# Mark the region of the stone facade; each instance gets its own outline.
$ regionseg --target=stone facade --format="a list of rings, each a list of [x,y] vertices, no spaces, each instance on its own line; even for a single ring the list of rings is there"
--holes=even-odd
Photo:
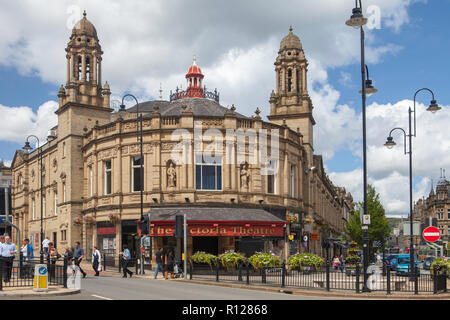
[[[274,213],[285,222],[288,215],[298,215],[299,224],[286,223],[286,235],[296,231],[299,237],[306,232],[325,234],[336,237],[342,234],[345,222],[353,211],[353,198],[344,189],[334,186],[324,170],[321,156],[313,154],[313,129],[312,104],[307,91],[306,80],[307,64],[300,42],[290,29],[289,35],[282,41],[279,56],[276,61],[277,93],[272,93],[270,100],[271,112],[268,123],[262,120],[258,109],[252,117],[241,116],[233,105],[230,110],[219,105],[218,100],[185,96],[172,101],[154,101],[140,104],[140,112],[143,116],[143,201],[144,213],[151,212],[152,208],[178,206],[261,208]],[[137,137],[136,107],[113,113],[110,107],[110,89],[107,82],[102,88],[101,77],[102,53],[95,28],[84,16],[74,29],[67,48],[67,83],[59,90],[58,126],[52,129],[52,138],[43,145],[41,154],[36,150],[30,153],[17,151],[13,161],[13,218],[26,236],[30,235],[37,251],[41,212],[43,212],[44,233],[56,242],[58,249],[73,245],[74,241],[81,240],[88,249],[102,240],[111,254],[117,255],[125,241],[123,234],[136,234],[130,231],[140,216],[140,185],[136,180],[140,158],[140,143]],[[267,141],[271,141],[273,132],[279,137],[279,150],[276,171],[272,177],[261,173],[266,166],[258,156],[254,163],[249,160],[238,162],[239,155],[249,159],[255,156],[254,146],[250,139],[240,148],[236,137],[228,139],[227,130],[267,129]],[[226,137],[220,152],[215,151],[222,161],[215,167],[221,180],[214,191],[199,188],[197,153],[210,147],[209,142],[196,140],[195,136],[200,124],[202,134],[212,129]],[[321,252],[320,240],[309,241],[309,248],[301,247],[300,240],[289,241],[286,236],[282,240],[285,245],[284,256],[297,251]],[[231,237],[218,238],[220,250],[234,249],[235,238]],[[176,148],[183,159],[192,161],[174,161],[173,155]],[[173,137],[181,130],[186,138],[183,143]],[[311,218],[310,228],[303,228],[303,218]],[[155,239],[154,247],[166,245],[162,239]],[[188,240],[188,254],[192,254],[192,236]],[[85,222],[76,226],[74,218],[80,218]],[[44,170],[40,171],[40,155]],[[45,209],[40,210],[41,200]]]
[[[443,241],[448,243],[450,239],[450,183],[442,173],[435,189],[432,185],[428,198],[419,199],[414,205],[414,217],[422,223],[429,225],[429,218],[437,219],[437,227],[441,233],[441,238]]]

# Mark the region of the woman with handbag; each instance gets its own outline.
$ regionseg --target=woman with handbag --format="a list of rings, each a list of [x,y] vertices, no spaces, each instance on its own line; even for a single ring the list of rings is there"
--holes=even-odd
[[[101,259],[101,254],[97,247],[95,246],[93,247],[92,260],[92,266],[95,272],[95,276],[99,276],[99,272],[103,271],[102,270]]]

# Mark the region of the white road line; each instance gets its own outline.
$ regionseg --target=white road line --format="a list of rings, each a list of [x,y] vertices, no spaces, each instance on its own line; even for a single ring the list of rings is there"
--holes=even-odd
[[[106,300],[114,300],[109,298],[108,298],[96,295],[91,295],[94,297],[95,297]]]

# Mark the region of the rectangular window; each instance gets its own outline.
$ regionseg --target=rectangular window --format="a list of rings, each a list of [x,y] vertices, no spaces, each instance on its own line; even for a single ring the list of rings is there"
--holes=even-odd
[[[196,190],[222,190],[222,157],[220,156],[210,157],[206,158],[200,155],[196,156]]]
[[[293,198],[295,198],[296,194],[295,195],[296,190],[295,185],[295,176],[296,166],[292,165],[290,167],[290,196]]]
[[[104,168],[105,174],[104,178],[105,192],[104,190],[105,195],[110,195],[112,192],[111,177],[112,179],[112,169],[111,162],[110,160],[104,162]]]
[[[133,157],[132,160],[132,192],[136,192],[141,191],[141,164],[141,157]],[[142,163],[142,167],[144,165],[143,161]]]
[[[89,186],[90,192],[89,190],[90,196],[91,197],[93,197],[94,193],[93,187],[94,185],[94,181],[93,170],[92,166],[89,166]]]
[[[35,218],[35,200],[33,197],[32,202],[32,220],[35,220],[36,216]]]
[[[54,213],[56,217],[58,214],[58,195],[56,191],[54,193]]]
[[[449,219],[450,221],[450,209],[448,209],[447,212],[447,219]]]
[[[46,216],[46,197],[43,197],[42,200],[42,217],[45,218]]]
[[[63,154],[62,155],[63,159],[66,155],[66,144],[67,143],[63,142],[63,146],[62,151]]]
[[[66,241],[66,230],[61,230],[61,241]]]
[[[64,181],[63,186],[63,201],[65,204],[66,200],[66,184]]]
[[[276,186],[277,181],[276,177],[277,167],[277,161],[275,160],[269,160],[268,162],[267,171],[268,175],[267,176],[267,192],[270,194],[275,194],[277,185]]]

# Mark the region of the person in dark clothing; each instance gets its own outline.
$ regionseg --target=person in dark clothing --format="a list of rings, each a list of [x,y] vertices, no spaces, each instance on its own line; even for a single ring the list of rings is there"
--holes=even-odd
[[[80,244],[81,243],[77,241],[75,244],[75,247],[73,255],[74,255],[74,261],[75,265],[79,267],[80,271],[83,275],[83,279],[84,278],[86,277],[86,273],[83,270],[80,265],[81,262],[84,257],[84,251],[81,247]]]
[[[164,275],[164,271],[163,254],[163,248],[159,248],[155,255],[156,259],[156,265],[154,275],[154,279],[157,279],[158,272],[161,271]]]
[[[168,277],[168,273],[169,273],[171,274],[171,278],[174,278],[174,254],[172,250],[171,249],[168,253],[167,257],[166,268],[165,278],[167,281]]]

